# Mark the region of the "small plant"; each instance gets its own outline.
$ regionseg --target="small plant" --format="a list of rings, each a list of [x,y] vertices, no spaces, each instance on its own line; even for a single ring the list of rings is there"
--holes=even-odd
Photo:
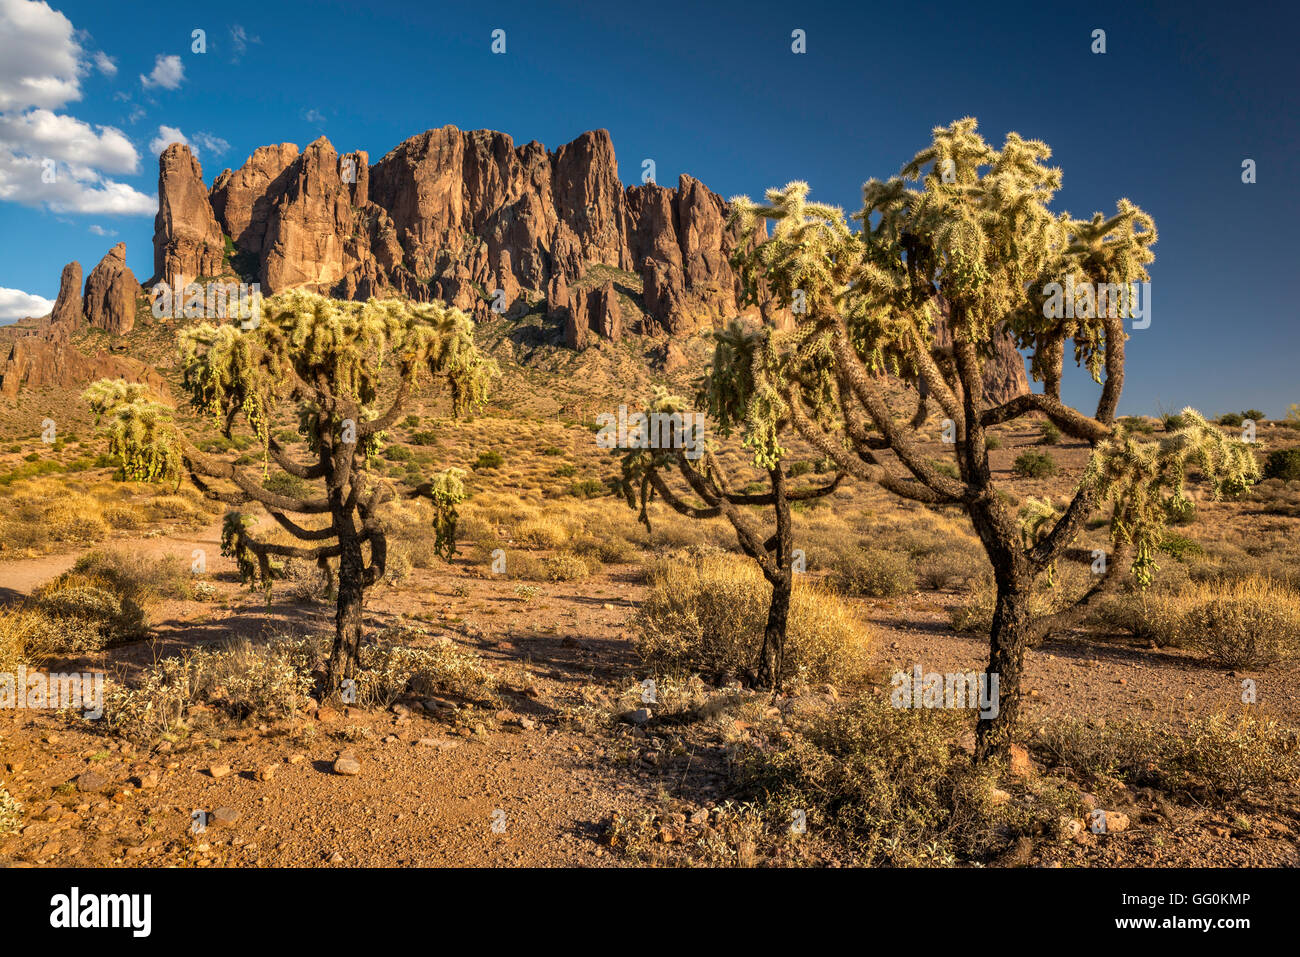
[[[514,593],[519,600],[525,603],[532,601],[540,593],[540,589],[535,586],[521,584],[516,586]]]
[[[500,453],[494,450],[480,452],[473,466],[476,471],[488,468],[498,468],[503,464],[504,458]]]
[[[1264,465],[1263,474],[1265,479],[1279,479],[1285,481],[1300,480],[1300,448],[1274,450],[1269,453]]]
[[[1242,426],[1246,417],[1241,413],[1224,413],[1218,417],[1217,423],[1222,426],[1236,428]]]
[[[1059,444],[1062,434],[1060,429],[1053,423],[1049,420],[1045,420],[1041,426],[1041,435],[1038,444],[1043,445],[1054,445]]]
[[[1058,465],[1049,453],[1032,450],[1028,450],[1018,455],[1013,464],[1013,470],[1017,475],[1027,478],[1042,478],[1049,477],[1057,473]]]

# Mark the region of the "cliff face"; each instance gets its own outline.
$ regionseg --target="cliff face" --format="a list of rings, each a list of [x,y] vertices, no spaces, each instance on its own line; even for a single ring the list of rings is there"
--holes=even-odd
[[[165,380],[149,365],[132,357],[99,350],[92,356],[85,355],[71,341],[73,334],[88,325],[119,333],[131,330],[140,286],[125,264],[125,245],[120,243],[109,252],[86,280],[84,299],[81,286],[82,268],[78,261],[67,264],[62,271],[59,293],[50,316],[30,333],[14,338],[0,366],[0,395],[14,399],[21,388],[78,388],[102,376],[147,383],[162,395],[168,394]]]
[[[264,295],[300,287],[349,299],[396,294],[418,300],[441,299],[484,319],[494,313],[519,314],[544,297],[548,315],[563,328],[566,345],[580,349],[601,337],[618,338],[629,333],[684,335],[738,314],[738,282],[728,263],[738,238],[728,227],[725,201],[691,176],[681,175],[676,188],[652,184],[623,187],[608,132],[593,130],[552,152],[535,141],[517,147],[508,135],[490,131],[464,132],[448,125],[407,139],[372,165],[364,151],[340,155],[323,136],[300,152],[293,143],[258,148],[239,170],[221,172],[205,197],[194,186],[201,173],[185,145],[171,145],[160,160],[160,207],[155,238],[157,278],[210,274],[208,251],[221,246],[223,232],[254,267]],[[590,267],[601,265],[640,274],[646,319],[639,323],[622,321],[612,283],[579,283]],[[996,402],[1027,389],[1023,364],[1008,345],[988,371],[991,396]]]
[[[523,311],[558,283],[567,290],[594,264],[640,273],[646,286],[650,328],[629,331],[688,332],[736,310],[736,283],[726,264],[735,240],[726,229],[723,200],[688,176],[675,189],[651,185],[623,188],[608,132],[591,131],[553,152],[535,142],[516,147],[507,134],[442,127],[407,139],[371,166],[365,152],[339,155],[325,137],[300,152],[292,143],[258,148],[241,169],[221,172],[203,202],[194,194],[198,167],[185,146],[171,145],[160,160],[160,212],[155,224],[156,279],[189,279],[212,271],[204,251],[219,247],[222,232],[254,263],[265,294],[301,287],[349,298],[396,293],[420,300],[439,298],[475,313]],[[556,310],[589,313],[587,291],[576,291]],[[603,307],[591,331],[599,336],[621,324],[608,322]]]

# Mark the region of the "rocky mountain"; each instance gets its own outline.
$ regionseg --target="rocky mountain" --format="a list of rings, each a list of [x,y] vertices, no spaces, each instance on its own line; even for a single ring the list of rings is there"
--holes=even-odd
[[[211,273],[226,236],[255,274],[264,294],[300,287],[345,298],[391,295],[447,301],[481,318],[522,314],[540,301],[570,348],[583,349],[595,341],[633,334],[683,336],[738,314],[739,284],[728,262],[738,237],[728,226],[725,201],[694,178],[682,174],[676,187],[622,184],[609,133],[593,130],[552,152],[536,141],[518,146],[504,133],[444,126],[407,139],[372,165],[366,152],[340,154],[324,136],[301,151],[292,143],[259,147],[240,169],[222,171],[204,196],[202,171],[186,146],[172,145],[161,156],[155,242],[156,280],[177,281]],[[1009,344],[988,382],[996,399],[1027,389],[1023,366]],[[636,298],[643,314],[623,316],[613,280],[583,281],[594,265],[636,274],[642,287],[617,290]]]
[[[50,316],[38,323],[32,331],[13,337],[0,364],[0,395],[13,399],[21,388],[78,388],[99,377],[121,378],[147,383],[166,394],[166,385],[162,377],[146,363],[128,355],[119,354],[100,348],[92,355],[86,354],[72,342],[74,335],[87,326],[102,329],[119,336],[132,330],[141,286],[125,263],[125,245],[120,243],[107,253],[86,279],[83,296],[81,264],[75,261],[67,264],[62,271],[59,292]]]
[[[214,277],[236,267],[266,295],[297,287],[351,299],[390,295],[449,302],[481,319],[521,315],[540,304],[571,350],[636,334],[659,337],[665,357],[674,341],[739,314],[740,285],[728,262],[738,242],[724,199],[687,174],[675,186],[621,184],[610,134],[592,130],[552,152],[536,141],[517,146],[507,134],[445,126],[406,139],[372,165],[365,151],[340,154],[324,136],[302,149],[291,143],[259,147],[238,170],[225,169],[207,188],[200,165],[186,145],[172,144],[160,156],[152,286],[163,281],[175,291],[201,277]],[[3,368],[2,392],[73,377],[82,364],[67,358],[68,336],[83,322],[119,335],[132,330],[140,290],[119,243],[91,272],[79,297],[80,265],[68,264],[54,313],[34,334],[15,341]],[[1028,390],[1023,363],[1009,340],[988,368],[988,386],[994,402]]]

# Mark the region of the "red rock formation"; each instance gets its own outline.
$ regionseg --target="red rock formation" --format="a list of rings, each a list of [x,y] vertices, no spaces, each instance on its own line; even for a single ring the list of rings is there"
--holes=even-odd
[[[418,300],[438,298],[488,319],[501,289],[508,313],[516,314],[544,295],[548,316],[565,327],[564,340],[577,349],[592,341],[587,333],[620,336],[630,331],[681,336],[740,314],[738,284],[729,262],[737,242],[723,199],[690,176],[682,175],[675,188],[649,184],[623,188],[608,132],[594,130],[551,153],[535,141],[517,147],[508,135],[490,131],[463,132],[447,125],[409,138],[370,166],[365,152],[338,156],[328,140],[319,139],[300,154],[292,143],[259,148],[240,170],[222,172],[211,189],[209,212],[203,203],[193,203],[202,233],[209,214],[242,252],[256,260],[264,295],[297,286],[349,298],[399,294]],[[646,319],[641,329],[624,329],[615,297],[592,303],[592,294],[570,292],[593,264],[640,273]],[[1003,353],[989,384],[998,395],[1013,395],[1025,378],[1018,358]],[[170,249],[186,231],[160,215],[159,243]],[[161,177],[160,194],[174,181],[189,187],[189,177]],[[789,317],[768,308],[768,320],[787,325]]]
[[[80,263],[73,262],[65,266],[61,274],[60,290],[51,314],[32,332],[15,338],[9,346],[4,360],[0,364],[0,395],[15,398],[21,388],[38,389],[54,387],[79,388],[101,377],[123,378],[129,381],[147,383],[160,395],[167,395],[166,382],[152,367],[132,357],[112,354],[102,349],[88,358],[71,341],[72,335],[84,322]],[[116,252],[124,249],[120,244],[104,259],[118,262]],[[98,268],[92,272],[92,280],[96,280]],[[92,284],[87,281],[88,296]]]
[[[65,326],[70,330],[79,327],[83,319],[82,284],[82,268],[79,262],[75,261],[66,264],[61,273],[59,291],[50,316],[51,325]]]
[[[200,166],[187,145],[175,143],[168,146],[159,157],[159,210],[155,219],[154,254],[154,275],[149,284],[164,282],[177,292],[200,276],[215,276],[220,272],[224,254],[222,231],[213,214]]]
[[[84,296],[84,314],[89,325],[117,334],[124,334],[133,328],[140,285],[125,261],[125,243],[118,243],[104,257],[87,278]]]
[[[290,167],[300,154],[296,144],[285,143],[257,148],[250,159],[236,172],[227,169],[216,178],[210,194],[212,210],[222,230],[241,251],[259,254],[263,248],[268,219],[274,202],[285,192]]]

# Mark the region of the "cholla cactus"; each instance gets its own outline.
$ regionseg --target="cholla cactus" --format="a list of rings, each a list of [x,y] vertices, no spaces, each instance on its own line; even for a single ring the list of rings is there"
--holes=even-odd
[[[458,310],[436,303],[418,304],[392,300],[345,302],[306,292],[289,292],[262,302],[259,323],[253,328],[203,323],[179,334],[183,384],[195,409],[214,418],[227,438],[240,418],[262,448],[262,468],[254,471],[200,450],[182,433],[169,408],[154,400],[143,386],[101,380],[84,394],[96,414],[109,419],[110,442],[129,478],[155,480],[187,474],[206,495],[236,508],[256,502],[286,531],[305,544],[285,546],[257,537],[251,517],[232,511],[223,527],[223,551],[235,558],[245,579],[269,585],[277,570],[276,559],[291,557],[339,564],[337,631],[329,671],[332,688],[356,672],[365,590],[384,575],[388,545],[377,510],[397,496],[429,498],[434,504],[437,550],[447,558],[453,553],[457,504],[464,499],[463,470],[450,469],[401,494],[370,467],[388,426],[397,420],[426,375],[445,381],[457,416],[482,406],[497,368],[474,346],[472,321]],[[271,424],[285,412],[295,413],[308,456],[300,459],[271,435]],[[272,490],[265,481],[272,467],[310,485],[313,491],[300,497]],[[328,518],[324,527],[304,527],[292,515]],[[391,380],[394,394],[380,396]]]
[[[705,444],[699,462],[693,462],[675,443],[666,448],[631,450],[622,457],[623,487],[630,506],[639,508],[641,520],[650,528],[648,504],[657,493],[675,512],[693,518],[725,517],[734,529],[742,550],[756,563],[773,589],[763,641],[759,649],[753,679],[758,686],[780,688],[784,663],[784,650],[793,585],[793,533],[789,503],[823,497],[837,489],[843,477],[839,472],[822,484],[792,489],[781,460],[787,453],[780,443],[780,435],[790,425],[781,394],[754,373],[759,363],[773,362],[769,330],[748,330],[736,322],[718,333],[710,370],[699,382],[696,407],[702,407],[715,424],[716,437]],[[716,443],[738,433],[753,455],[755,466],[767,472],[769,491],[757,493],[737,491],[717,456]],[[654,413],[682,415],[690,409],[686,401],[659,388],[646,409],[647,422]],[[752,508],[772,508],[772,531],[767,533],[757,521]],[[689,491],[684,495],[673,489],[664,475],[677,470]]]
[[[1126,571],[1145,584],[1168,510],[1183,501],[1187,469],[1194,466],[1217,490],[1241,489],[1258,474],[1250,452],[1191,414],[1188,426],[1164,443],[1146,442],[1114,423],[1124,377],[1124,295],[1148,276],[1156,234],[1152,218],[1128,200],[1120,200],[1115,214],[1082,220],[1048,209],[1062,178],[1045,144],[1010,133],[999,150],[980,137],[975,120],[968,118],[934,130],[932,142],[889,180],[866,182],[858,232],[850,229],[840,209],[809,202],[807,184],[798,181],[768,193],[762,206],[742,197],[733,200],[733,220],[742,232],[732,259],[751,302],[765,292],[795,317],[795,329],[770,340],[754,361],[750,394],[772,394],[752,424],[761,437],[785,416],[805,439],[849,476],[874,482],[906,500],[965,508],[992,564],[997,590],[988,671],[999,675],[1002,702],[996,718],[978,723],[979,758],[1005,753],[1018,717],[1020,679],[1026,650],[1050,631],[1068,626],[1099,595],[1117,587]],[[1026,415],[1045,415],[1065,434],[1094,447],[1087,474],[1061,511],[1037,502],[1023,523],[996,489],[988,463],[986,429]],[[1103,504],[1112,507],[1113,561],[1079,606],[1035,618],[1030,600],[1036,579],[1052,572],[1089,517]],[[1030,370],[1044,390],[994,405],[986,394],[983,367],[1008,335],[1030,359]],[[1095,412],[1089,416],[1061,402],[1061,382],[1066,342],[1102,388]],[[940,468],[923,453],[918,434],[932,402],[951,423],[956,472]],[[887,398],[885,375],[917,388],[918,404],[910,419],[897,416]],[[1072,283],[1093,291],[1076,310],[1055,309],[1058,291]],[[940,339],[935,324],[944,318],[952,336]],[[764,220],[773,222],[770,239],[761,230]]]

